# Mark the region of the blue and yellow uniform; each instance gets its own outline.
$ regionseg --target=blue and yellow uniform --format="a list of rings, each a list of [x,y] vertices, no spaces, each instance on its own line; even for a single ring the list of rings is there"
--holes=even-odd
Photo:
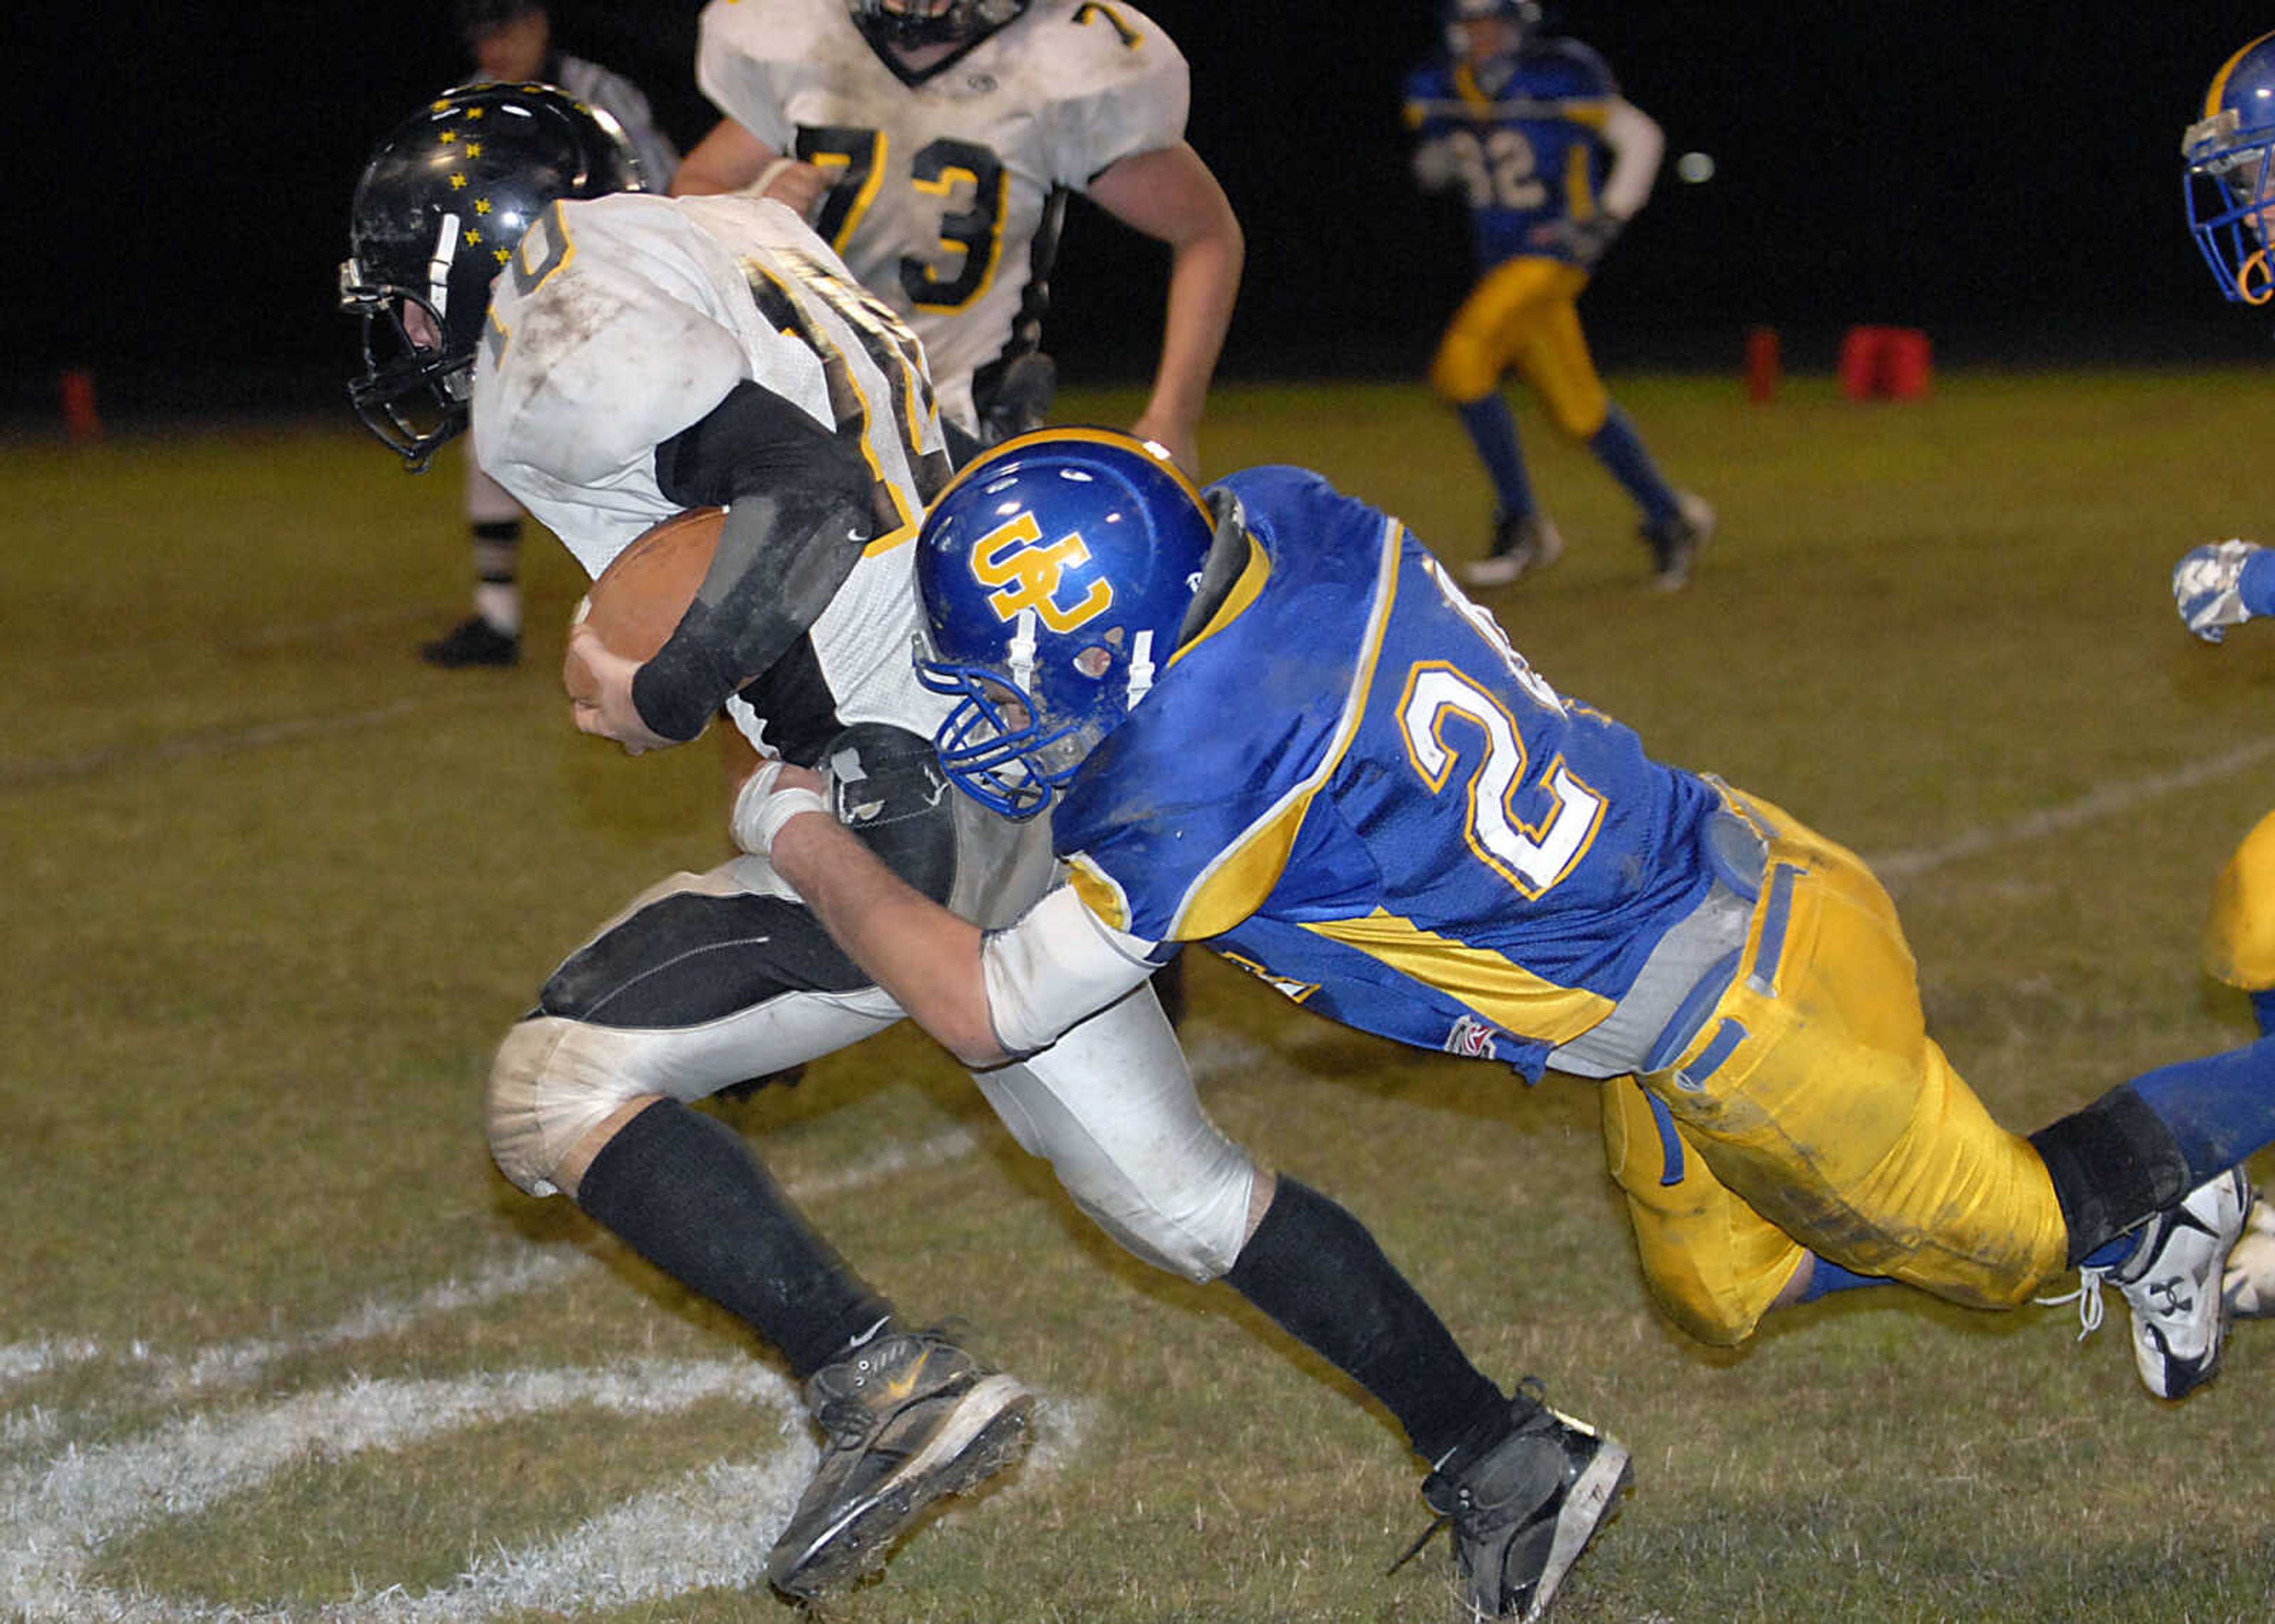
[[[1410,75],[1403,104],[1419,182],[1430,188],[1458,187],[1468,206],[1479,278],[1448,323],[1430,367],[1432,388],[1457,412],[1496,492],[1493,557],[1467,570],[1473,584],[1501,585],[1555,561],[1563,543],[1538,507],[1501,381],[1512,371],[1524,377],[1561,432],[1584,444],[1637,503],[1662,588],[1681,587],[1714,523],[1711,507],[1668,484],[1632,424],[1613,402],[1589,352],[1576,306],[1605,247],[1648,198],[1664,145],[1658,125],[1622,97],[1608,67],[1591,49],[1568,39],[1534,36],[1523,8],[1485,3],[1449,8],[1449,55]]]
[[[1432,64],[1411,74],[1406,89],[1405,118],[1420,143],[1441,154],[1440,172],[1450,174],[1466,197],[1479,281],[1449,324],[1432,366],[1432,383],[1456,406],[1491,394],[1512,368],[1527,377],[1561,430],[1583,442],[1602,427],[1611,404],[1585,344],[1575,306],[1592,268],[1585,236],[1567,231],[1568,223],[1597,223],[1610,158],[1602,131],[1620,93],[1606,64],[1588,47],[1567,39],[1543,39],[1479,67],[1462,60]]]
[[[1727,958],[1700,967],[1604,1095],[1607,1145],[1655,1291],[1681,1324],[1712,1342],[1742,1340],[1812,1249],[1858,1272],[1893,1276],[1966,1303],[2012,1306],[2065,1265],[2066,1225],[2049,1176],[2029,1142],[1998,1127],[1925,1033],[1913,965],[1887,896],[1857,858],[1765,804],[1650,758],[1627,727],[1554,692],[1401,525],[1300,469],[1265,467],[1225,480],[1248,528],[1249,561],[1229,595],[1074,776],[1053,812],[1054,840],[1086,904],[1107,922],[1142,938],[1206,942],[1320,1014],[1420,1046],[1500,1059],[1531,1079],[1629,1000],[1655,953],[1706,905],[1718,883],[1739,894]],[[1736,823],[1750,861],[1718,857],[1714,829]]]

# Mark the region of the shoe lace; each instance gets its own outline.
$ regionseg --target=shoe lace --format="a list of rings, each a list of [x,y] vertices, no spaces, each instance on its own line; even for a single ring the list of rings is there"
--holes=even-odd
[[[2084,1269],[2080,1272],[2078,1288],[2066,1294],[2034,1298],[2037,1303],[2046,1306],[2060,1306],[2075,1302],[2078,1303],[2081,1329],[2075,1341],[2082,1341],[2100,1327],[2105,1315],[2103,1295],[2105,1273],[2097,1269]]]
[[[1452,1527],[1470,1507],[1466,1495],[1457,1490],[1453,1508],[1438,1513],[1417,1539],[1385,1570],[1386,1576],[1392,1575],[1420,1552],[1440,1532]],[[1545,1406],[1545,1387],[1537,1376],[1526,1375],[1517,1383],[1512,1405],[1503,1414],[1503,1425],[1510,1430]],[[1506,1436],[1505,1431],[1495,1436]]]
[[[1394,1575],[1422,1551],[1439,1532],[1449,1527],[1454,1519],[1451,1512],[1436,1515],[1423,1532],[1385,1571],[1385,1576]]]

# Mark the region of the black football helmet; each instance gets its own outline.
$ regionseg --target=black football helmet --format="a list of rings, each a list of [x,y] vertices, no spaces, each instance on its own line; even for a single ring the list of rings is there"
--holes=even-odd
[[[873,44],[914,48],[934,44],[973,42],[1005,25],[1027,9],[1028,0],[846,0],[850,15]]]
[[[509,261],[531,222],[556,200],[591,198],[643,187],[638,161],[612,117],[545,84],[481,83],[449,90],[381,141],[363,170],[352,202],[350,255],[338,270],[342,310],[361,318],[364,371],[348,385],[351,402],[364,424],[417,472],[468,423],[472,370],[494,277]]]

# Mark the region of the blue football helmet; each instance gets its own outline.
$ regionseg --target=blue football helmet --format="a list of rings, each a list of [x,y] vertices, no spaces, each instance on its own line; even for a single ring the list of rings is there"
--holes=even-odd
[[[1470,54],[1464,24],[1479,21],[1505,20],[1513,25],[1520,46],[1539,26],[1542,11],[1535,0],[1443,0],[1440,11],[1448,57],[1458,62]]]
[[[1052,428],[1009,440],[968,466],[931,509],[919,537],[916,571],[933,650],[915,663],[922,684],[958,700],[934,736],[943,769],[958,788],[985,806],[1015,820],[1042,813],[1092,752],[1142,699],[1174,652],[1213,541],[1214,524],[1198,491],[1159,445],[1107,430]]]
[[[362,321],[364,371],[348,384],[351,403],[367,427],[417,472],[468,423],[474,359],[484,332],[491,283],[538,215],[556,200],[591,198],[643,187],[638,161],[615,119],[556,88],[538,83],[483,82],[450,89],[397,128],[375,147],[359,179],[351,209],[350,254],[337,275],[340,307]]]
[[[2209,87],[2201,117],[2184,134],[2187,201],[2191,230],[2226,298],[2262,306],[2275,298],[2275,272],[2268,258],[2275,247],[2275,32],[2244,45],[2220,68]]]

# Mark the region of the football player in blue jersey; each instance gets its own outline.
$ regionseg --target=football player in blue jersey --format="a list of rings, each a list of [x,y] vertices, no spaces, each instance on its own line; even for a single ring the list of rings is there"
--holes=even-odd
[[[1491,553],[1464,570],[1471,585],[1500,585],[1553,563],[1564,548],[1556,528],[1537,504],[1501,381],[1511,370],[1526,378],[1557,428],[1586,446],[1639,504],[1659,589],[1681,588],[1716,523],[1710,505],[1666,480],[1629,418],[1610,398],[1590,355],[1575,306],[1603,253],[1648,199],[1665,145],[1658,125],[1621,96],[1605,62],[1579,42],[1538,34],[1538,9],[1528,0],[1446,0],[1447,57],[1410,75],[1403,112],[1415,138],[1414,174],[1425,189],[1461,188],[1470,210],[1479,279],[1451,320],[1431,366],[1432,387],[1455,409],[1489,475],[1497,497]]]
[[[2183,135],[2186,197],[2190,227],[2221,291],[2231,301],[2260,307],[2275,301],[2275,276],[2268,256],[2275,243],[2275,33],[2269,32],[2237,50],[2213,76],[2201,110]],[[2261,1031],[2275,1034],[2275,910],[2265,900],[2275,895],[2275,812],[2251,829],[2217,881],[2205,934],[2204,963],[2214,978],[2249,993]],[[2173,579],[2176,605],[2188,629],[2209,642],[2221,642],[2228,628],[2275,611],[2275,550],[2235,539],[2193,548],[2177,563]],[[2232,1312],[2248,1317],[2275,1315],[2275,1214],[2264,1201],[2254,1205],[2248,1231],[2232,1255],[2224,1288]]]
[[[747,795],[736,820],[901,1005],[971,1064],[1035,1051],[1189,941],[1206,944],[1322,1015],[1419,1046],[1602,1080],[1606,1144],[1655,1297],[1688,1332],[1712,1344],[1742,1342],[1773,1306],[1892,1280],[1977,1308],[2015,1307],[2073,1268],[2091,1324],[2112,1282],[2130,1305],[2137,1371],[2152,1394],[2177,1399],[2215,1373],[2226,1323],[2217,1284],[2251,1198],[2238,1163],[2275,1136],[2275,1039],[2150,1071],[2026,1137],[1998,1124],[1925,1031],[1915,965],[1887,893],[1858,857],[1760,797],[1653,759],[1628,728],[1553,689],[1402,525],[1298,468],[1252,468],[1198,494],[1154,449],[1100,431],[1048,431],[1010,442],[964,471],[926,521],[916,568],[934,653],[918,669],[959,703],[937,736],[943,768],[967,794],[1016,816],[1046,812],[1070,879],[1009,929],[982,933],[896,882],[828,818],[807,817],[813,780],[788,772]]]

